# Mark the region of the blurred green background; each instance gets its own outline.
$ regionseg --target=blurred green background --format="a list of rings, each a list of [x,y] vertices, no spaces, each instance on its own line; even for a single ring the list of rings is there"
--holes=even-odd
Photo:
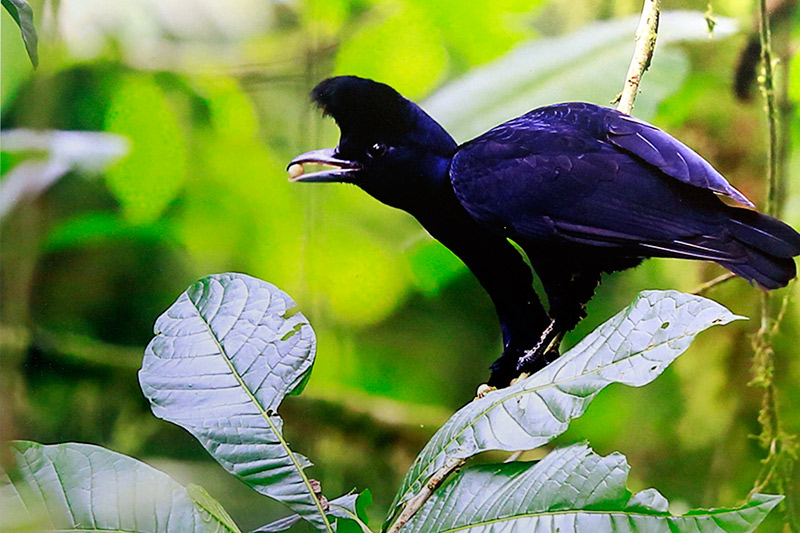
[[[608,105],[620,90],[632,49],[639,2],[630,0],[507,0],[483,2],[413,0],[217,1],[210,0],[32,1],[40,43],[40,66],[33,71],[13,19],[2,13],[2,219],[0,225],[1,438],[96,443],[149,462],[182,481],[203,484],[247,530],[286,513],[223,472],[187,433],[151,416],[135,375],[155,320],[188,285],[203,275],[226,271],[245,272],[274,283],[292,295],[317,331],[319,356],[304,395],[289,399],[282,410],[290,443],[317,464],[310,472],[331,499],[353,488],[373,490],[375,517],[382,517],[405,470],[428,437],[457,408],[470,400],[502,347],[492,304],[463,265],[405,214],[381,205],[354,187],[289,184],[284,166],[297,153],[335,145],[339,130],[309,105],[308,91],[329,74],[356,74],[384,81],[420,103],[460,141],[536,106],[578,98]],[[747,497],[765,454],[756,439],[761,392],[751,386],[751,336],[758,327],[759,291],[737,278],[711,290],[708,295],[750,319],[705,333],[658,381],[642,390],[611,386],[555,445],[586,439],[599,453],[624,452],[632,466],[632,489],[655,486],[674,503],[674,510],[735,504]],[[732,88],[735,68],[754,25],[754,4],[748,0],[712,0],[719,24],[710,36],[702,16],[707,3],[678,0],[663,7],[700,11],[663,16],[661,41],[633,114],[662,127],[700,152],[759,206],[764,206],[766,125],[757,88],[749,102],[737,99]],[[572,344],[649,287],[689,290],[725,271],[713,264],[653,260],[604,282],[589,307],[589,316],[565,342]],[[776,341],[776,372],[785,430],[800,433],[800,299],[793,298]],[[791,41],[800,38],[797,19],[776,13],[775,44],[784,106],[800,102],[800,66],[791,70]],[[795,114],[785,130],[787,184],[782,219],[800,228],[800,120]],[[800,504],[800,470],[788,485],[790,509]],[[781,516],[775,513],[763,530],[781,530]],[[100,137],[64,132],[105,132]]]

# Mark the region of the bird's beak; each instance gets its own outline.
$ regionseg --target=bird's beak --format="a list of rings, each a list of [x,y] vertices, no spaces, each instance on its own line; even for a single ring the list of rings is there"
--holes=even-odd
[[[358,163],[337,157],[335,149],[321,149],[305,153],[294,158],[287,167],[290,177],[290,181],[295,182],[353,182],[355,173],[361,168]],[[304,172],[303,164],[327,165],[335,168],[308,173]]]

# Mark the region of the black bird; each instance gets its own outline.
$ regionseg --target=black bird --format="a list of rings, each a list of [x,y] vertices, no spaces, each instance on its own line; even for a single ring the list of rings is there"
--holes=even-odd
[[[312,89],[312,99],[337,122],[342,134],[337,148],[309,152],[296,157],[288,166],[292,181],[354,183],[385,204],[407,211],[433,236],[455,253],[471,270],[493,300],[502,327],[504,353],[493,363],[489,385],[505,386],[522,371],[534,372],[558,355],[556,343],[585,316],[585,308],[603,274],[627,269],[650,257],[670,257],[713,261],[767,290],[785,286],[796,274],[793,257],[800,254],[800,234],[784,223],[750,209],[725,205],[718,194],[751,208],[753,204],[698,154],[660,129],[617,111],[587,103],[565,103],[539,108],[507,122],[460,146],[422,109],[385,84],[352,76],[328,78]],[[532,272],[509,239],[518,244],[526,253],[550,300],[547,314],[532,286]],[[325,164],[335,168],[305,174],[303,164]]]

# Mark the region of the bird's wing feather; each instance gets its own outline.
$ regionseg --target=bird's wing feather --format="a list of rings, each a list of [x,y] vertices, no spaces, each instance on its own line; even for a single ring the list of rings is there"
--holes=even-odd
[[[631,122],[631,133],[616,133],[612,142],[608,118],[613,125],[624,119],[617,112],[585,104],[563,105],[540,109],[501,125],[461,147],[452,161],[450,172],[452,184],[460,201],[475,219],[494,230],[524,241],[541,242],[569,242],[594,246],[635,249],[646,255],[664,255],[716,260],[737,260],[740,250],[726,242],[720,231],[724,222],[724,206],[712,193],[728,182],[709,173],[710,166],[699,156],[664,133],[639,122]],[[676,163],[680,159],[686,162],[685,166]],[[682,148],[686,153],[676,156]]]
[[[727,182],[725,178],[705,160],[684,144],[660,129],[629,116],[619,113],[609,113],[606,117],[607,138],[614,145],[640,158],[659,169],[666,174],[685,183],[710,190],[728,197],[745,206],[755,207],[753,203],[740,192]]]

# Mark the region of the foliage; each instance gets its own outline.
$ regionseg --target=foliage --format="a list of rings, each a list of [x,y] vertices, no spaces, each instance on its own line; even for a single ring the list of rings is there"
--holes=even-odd
[[[38,39],[33,20],[33,11],[27,1],[23,0],[2,0],[2,5],[18,25],[24,42],[27,53],[34,68],[38,67],[38,52],[37,47],[38,43]]]
[[[302,313],[293,313],[294,301],[274,286],[244,275],[221,275],[205,278],[188,289],[158,320],[155,327],[156,336],[146,349],[140,380],[145,395],[151,402],[155,415],[182,426],[191,432],[223,467],[259,491],[284,503],[323,530],[332,530],[313,485],[303,470],[312,465],[308,459],[292,451],[282,434],[283,421],[276,411],[284,396],[297,392],[308,377],[314,358],[316,344],[313,332]]]
[[[738,318],[722,306],[703,298],[670,291],[648,291],[555,362],[521,382],[471,402],[451,418],[425,447],[408,473],[396,499],[398,507],[409,506],[425,485],[432,493],[417,512],[390,519],[383,526],[402,531],[490,530],[499,523],[522,529],[650,531],[664,527],[674,531],[752,531],[783,497],[757,494],[738,509],[694,511],[683,516],[669,515],[665,498],[652,489],[632,495],[625,486],[628,467],[621,453],[602,458],[585,445],[556,449],[539,462],[473,466],[461,471],[437,491],[431,479],[455,458],[461,461],[487,450],[521,451],[538,447],[565,430],[571,418],[579,417],[597,392],[612,381],[641,386],[653,380],[685,350],[700,330]],[[155,336],[146,350],[139,377],[155,415],[187,428],[222,466],[256,490],[285,504],[298,514],[263,527],[258,531],[281,531],[302,517],[321,531],[339,531],[354,527],[370,532],[358,495],[346,495],[329,502],[322,494],[320,483],[306,477],[310,461],[292,450],[283,435],[283,421],[276,411],[286,395],[298,393],[309,378],[317,344],[312,330],[289,296],[270,284],[240,273],[208,276],[191,286],[156,322]],[[45,508],[54,528],[90,530],[112,528],[134,531],[202,531],[214,529],[238,530],[222,507],[200,487],[185,492],[168,477],[132,459],[95,447],[71,444],[49,447],[19,442],[16,453],[21,481],[3,485],[4,503],[16,516],[36,507]]]
[[[92,531],[191,532],[240,531],[222,507],[200,487],[182,487],[160,471],[129,457],[93,445],[70,443],[46,446],[30,442],[18,441],[12,445],[16,466],[13,480],[6,479],[0,487],[0,506],[3,510],[0,520],[3,530],[10,530],[14,527],[27,530]]]
[[[337,128],[308,106],[308,90],[323,77],[338,72],[385,77],[465,140],[480,102],[491,112],[511,103],[500,66],[517,55],[532,66],[513,73],[534,100],[514,102],[524,108],[574,97],[606,104],[619,92],[632,47],[634,24],[621,25],[640,10],[639,2],[574,0],[472,2],[408,0],[353,0],[225,3],[182,0],[98,2],[31,2],[39,35],[40,68],[33,71],[14,18],[1,15],[2,202],[16,168],[52,161],[50,149],[11,151],[6,135],[18,131],[119,133],[131,141],[119,168],[74,166],[44,190],[24,197],[9,208],[0,224],[0,428],[3,439],[92,442],[147,461],[183,483],[202,480],[245,531],[274,520],[286,512],[221,469],[187,432],[153,417],[141,396],[136,373],[154,318],[174,301],[175,293],[207,272],[249,272],[292,293],[315,326],[321,354],[304,394],[280,405],[288,442],[315,460],[314,475],[332,496],[368,485],[375,498],[370,517],[379,524],[414,456],[454,410],[468,402],[501,348],[491,303],[463,265],[408,218],[347,187],[289,185],[284,174],[285,163],[300,152],[336,144]],[[608,387],[552,445],[565,446],[588,439],[601,456],[622,449],[632,465],[630,487],[658,486],[677,513],[692,507],[735,506],[758,478],[764,453],[758,446],[760,394],[745,385],[752,380],[750,335],[759,327],[752,319],[709,330],[694,341],[697,356],[680,358],[646,388]],[[699,152],[763,209],[765,125],[761,101],[741,102],[732,97],[731,78],[753,23],[750,1],[714,0],[714,16],[722,22],[712,36],[692,22],[673,24],[674,12],[663,13],[661,38],[634,113],[663,128]],[[574,345],[644,288],[689,291],[722,272],[714,265],[653,259],[603,281],[583,323],[565,339],[564,349]],[[800,365],[794,355],[800,334],[798,284],[775,297],[793,294],[773,343],[776,356],[773,379],[785,432],[800,431]],[[781,38],[798,39],[797,19],[773,17],[777,81],[786,80],[794,107],[800,98],[796,57],[782,56]],[[797,228],[800,223],[798,117],[783,131],[792,133],[783,219]],[[758,316],[759,291],[736,279],[708,293],[739,315]],[[783,512],[799,506],[797,467],[785,486],[787,501],[762,524],[763,531],[780,531]],[[375,34],[389,39],[397,61],[378,62]],[[482,88],[451,105],[442,96],[468,84]],[[707,4],[677,0],[669,9],[706,10]],[[608,42],[599,38],[598,28],[618,28]],[[684,27],[692,38],[668,37]],[[404,46],[413,31],[428,32]],[[739,32],[726,33],[730,21]]]
[[[459,410],[433,437],[419,455],[406,475],[395,504],[402,504],[417,494],[426,480],[451,459],[462,459],[489,450],[517,451],[534,449],[545,444],[566,430],[571,420],[582,415],[596,394],[611,383],[623,383],[630,386],[642,386],[651,382],[686,349],[698,333],[715,324],[725,324],[738,318],[716,302],[672,291],[645,291],[628,308],[599,327],[563,356],[536,374],[511,386],[490,393]]]
[[[556,449],[538,463],[507,463],[479,465],[464,469],[423,507],[402,530],[410,532],[457,531],[487,532],[503,526],[512,531],[613,531],[617,532],[658,531],[705,531],[726,532],[754,530],[768,512],[783,499],[777,496],[756,495],[745,505],[736,509],[695,510],[682,516],[669,516],[667,500],[654,489],[648,489],[633,495],[626,489],[625,484],[629,468],[624,457],[618,452],[602,458],[585,445],[578,444],[565,448]]]
[[[608,106],[619,92],[631,52],[630,35],[636,26],[638,16],[591,24],[572,34],[556,38],[538,39],[519,47],[499,60],[478,68],[440,89],[425,102],[424,107],[459,139],[468,140],[507,119],[524,113],[533,108],[559,101],[585,101]],[[654,115],[660,102],[681,87],[688,73],[687,57],[675,43],[708,38],[708,29],[700,12],[667,11],[659,28],[659,57],[642,81],[642,93],[636,99],[636,116],[648,120]],[[718,38],[735,32],[735,21],[720,18],[714,32]]]

